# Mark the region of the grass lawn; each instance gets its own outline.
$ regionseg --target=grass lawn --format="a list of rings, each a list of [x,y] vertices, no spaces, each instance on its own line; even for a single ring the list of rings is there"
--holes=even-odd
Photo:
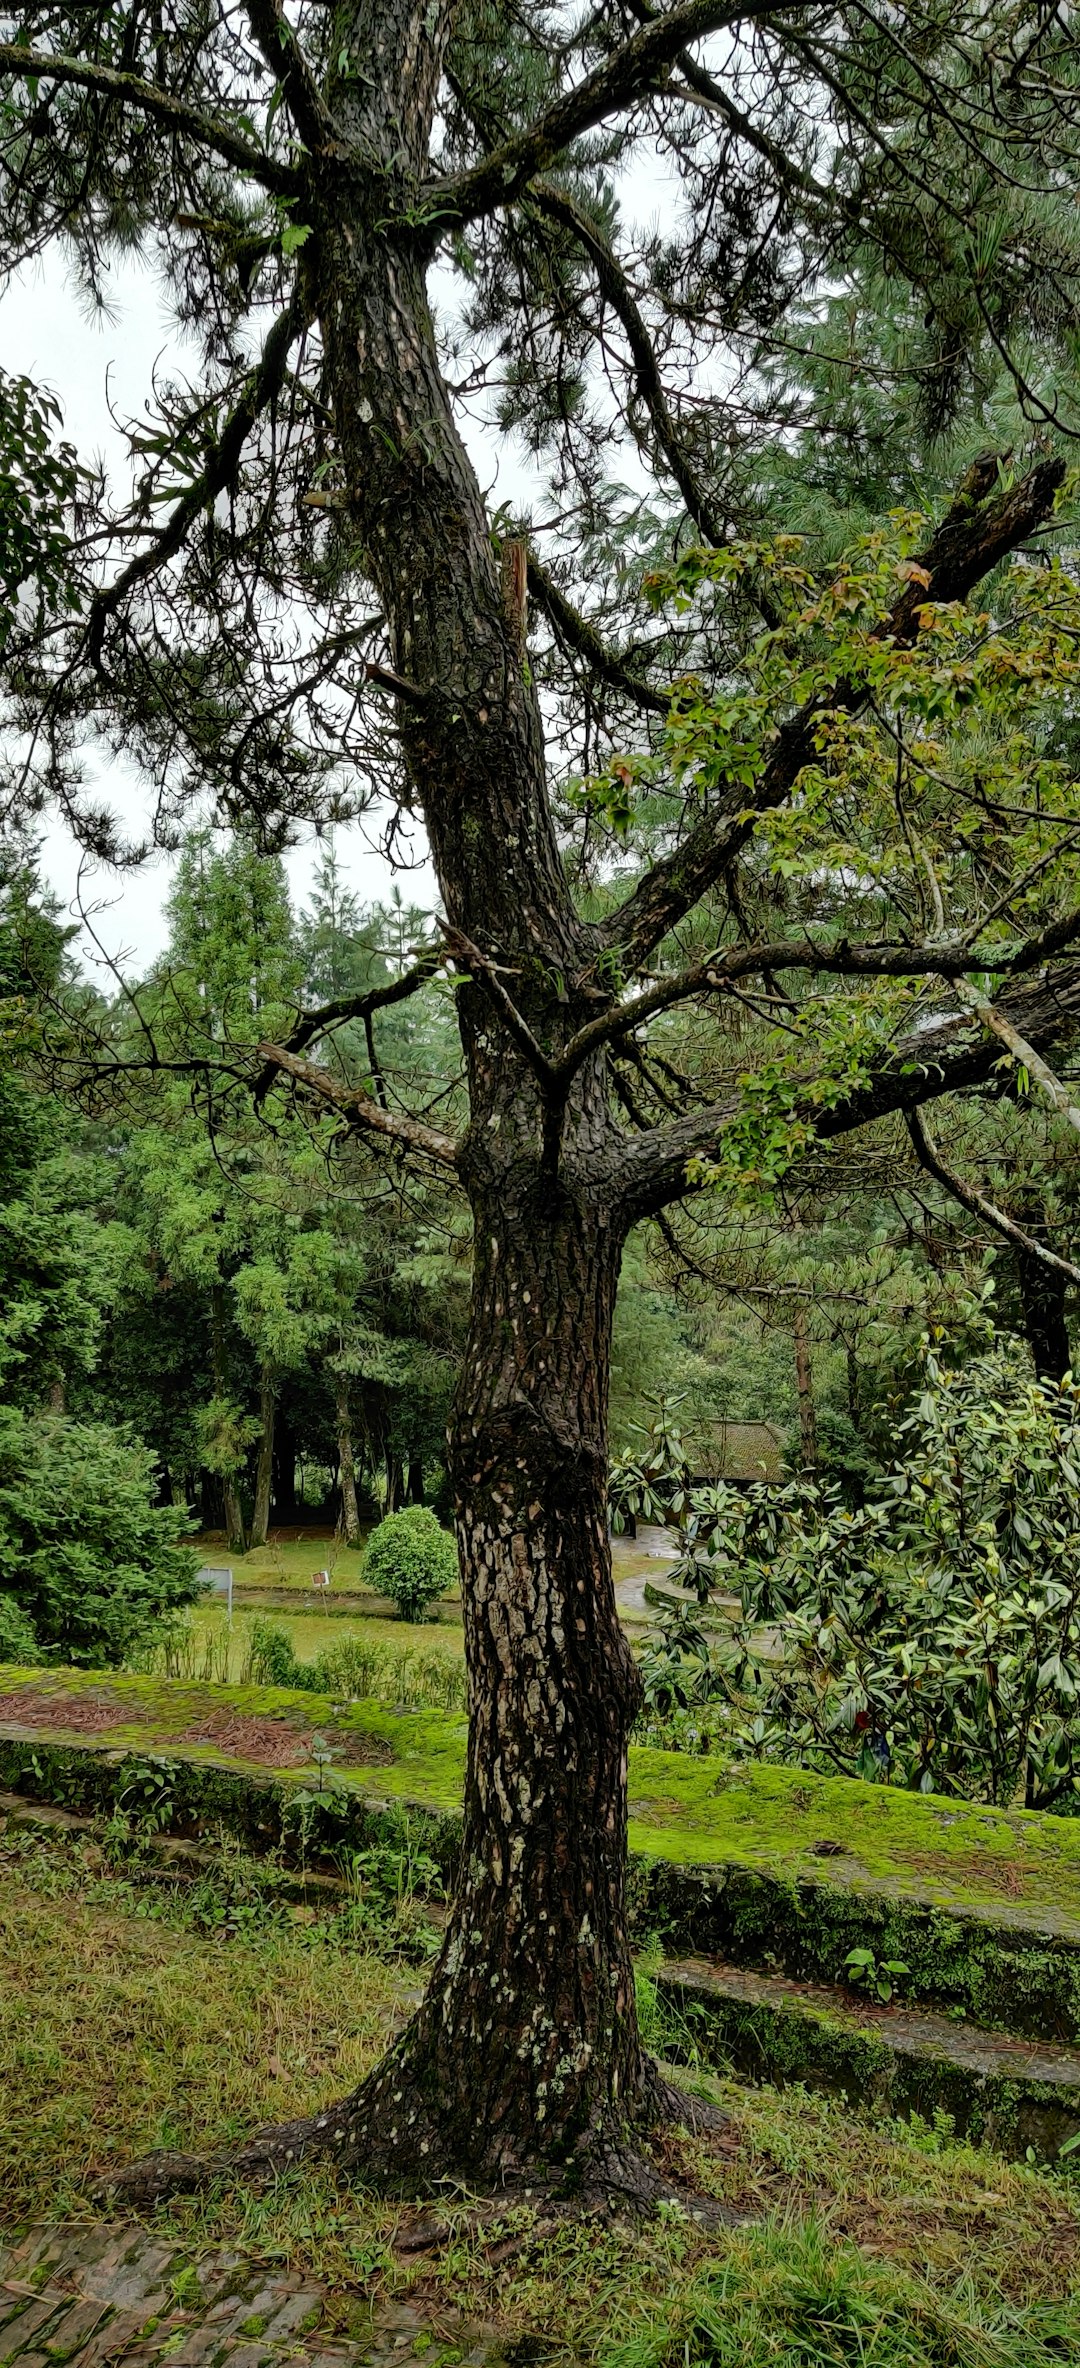
[[[315,1525],[272,1535],[265,1547],[253,1547],[245,1556],[229,1552],[222,1532],[203,1533],[192,1541],[199,1555],[209,1565],[233,1568],[234,1590],[287,1590],[332,1604],[336,1596],[365,1592],[364,1563],[370,1530],[365,1530],[360,1547],[348,1548],[329,1529]],[[331,1587],[325,1594],[312,1588],[312,1574],[325,1569],[331,1572]],[[456,1617],[456,1588],[446,1600],[451,1617]]]
[[[329,1529],[313,1524],[309,1529],[292,1531],[240,1556],[231,1553],[221,1532],[206,1532],[192,1542],[208,1564],[232,1567],[235,1588],[287,1588],[310,1594],[313,1572],[326,1568],[332,1568],[331,1595],[334,1591],[357,1592],[361,1587],[368,1530],[358,1548],[345,1547]]]
[[[159,2219],[188,2244],[234,2243],[257,2259],[301,2266],[331,2281],[345,2327],[362,2290],[448,2300],[515,2339],[545,2338],[544,2358],[595,2361],[603,2368],[951,2368],[1048,2368],[1080,2357],[1080,2307],[1076,2300],[1079,2187],[951,2142],[946,2128],[914,2130],[851,2115],[821,2099],[720,2084],[732,2121],[723,2141],[706,2149],[672,2138],[671,2164],[749,2217],[745,2227],[709,2233],[675,2210],[646,2227],[538,2226],[530,2207],[514,2204],[478,2229],[464,2198],[447,2198],[450,2237],[437,2255],[397,2255],[393,2238],[408,2214],[327,2172],[299,2171],[262,2196],[228,2191],[176,2205]],[[0,2220],[85,2214],[90,2175],[149,2146],[207,2147],[336,2098],[363,2076],[424,1977],[401,1951],[403,1933],[417,1953],[416,1902],[396,1896],[392,1869],[332,1923],[276,1902],[264,1872],[236,1862],[230,1878],[177,1894],[129,1866],[113,1872],[98,1843],[0,1834]],[[646,1974],[641,1994],[654,2045],[666,2040]]]

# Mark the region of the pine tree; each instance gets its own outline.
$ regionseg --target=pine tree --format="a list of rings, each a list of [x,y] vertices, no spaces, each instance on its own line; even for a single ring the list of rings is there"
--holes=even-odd
[[[884,828],[892,711],[939,699],[959,784],[939,801],[922,733],[915,767],[934,883],[978,788],[955,718],[976,682],[1001,806],[1033,789],[1007,669],[1019,633],[1031,700],[1068,675],[1073,594],[1059,571],[1041,629],[1005,564],[1045,529],[1066,472],[1054,438],[1076,426],[1078,51],[1068,19],[990,6],[732,8],[725,0],[571,10],[412,0],[143,6],[27,9],[0,50],[9,132],[2,154],[11,258],[63,237],[97,289],[113,241],[157,257],[180,323],[201,339],[201,384],[160,386],[134,437],[136,484],[71,552],[71,624],[8,641],[12,717],[39,728],[41,775],[100,847],[109,833],[76,778],[88,725],[119,738],[158,784],[165,829],[196,787],[278,849],[299,820],[344,820],[379,798],[423,819],[444,911],[438,950],[350,1003],[353,1026],[429,987],[437,954],[454,970],[468,1116],[419,1074],[407,1096],[316,1058],[345,1013],[264,1022],[257,1089],[318,1105],[377,1147],[456,1178],[474,1220],[473,1304],[450,1436],[472,1705],[460,1885],[426,1998],[382,2065],[342,2107],[262,2140],[240,2160],[276,2163],[321,2145],[377,2178],[551,2179],[643,2203],[663,2190],[642,2132],[685,2108],[648,2059],[635,2020],[626,1895],[626,1741],[640,1690],[611,1589],[604,1492],[611,1325],[621,1250],[632,1227],[696,1189],[779,1172],[793,1149],[990,1073],[1003,1043],[1051,1046],[1079,996],[1065,874],[1017,895],[1018,930],[949,934],[910,892],[921,862],[894,815],[887,842],[903,902],[873,870],[857,938],[837,930],[828,884]],[[834,550],[768,551],[756,516],[755,458],[777,473],[771,370],[798,307],[835,287],[888,292],[908,376],[946,427],[1003,359],[1026,445],[975,461],[935,526],[876,521],[874,540],[837,571]],[[614,1055],[683,1004],[705,1035],[717,1002],[745,980],[836,979],[793,1055],[683,1113],[641,1108]],[[536,522],[488,511],[459,427],[460,390],[497,376],[500,423],[526,441],[545,487]],[[763,944],[741,924],[743,886],[789,865],[800,882],[796,928]],[[636,231],[619,189],[635,160],[658,161],[680,184],[674,231]],[[1006,570],[1009,620],[988,645],[963,603]],[[965,1022],[919,981],[990,983]],[[445,257],[461,292],[456,320],[428,300],[431,267]],[[205,1040],[201,1071],[220,1091],[232,1048]],[[206,2171],[172,2162],[144,2174],[149,2194]],[[1069,782],[1054,773],[1055,817],[1074,823]],[[1010,832],[1011,881],[1034,860]]]

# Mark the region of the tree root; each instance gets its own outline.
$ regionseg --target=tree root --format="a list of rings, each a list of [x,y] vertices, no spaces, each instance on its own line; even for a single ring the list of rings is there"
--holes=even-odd
[[[503,2200],[527,2200],[550,2210],[605,2216],[648,2216],[662,2203],[678,2203],[696,2216],[711,2220],[727,2217],[723,2208],[673,2183],[649,2156],[648,2136],[677,2125],[699,2137],[727,2128],[727,2118],[711,2100],[682,2091],[651,2058],[644,2066],[644,2093],[632,2121],[623,2123],[607,2112],[568,2143],[568,2149],[525,2160],[516,2151],[489,2149],[483,2161],[457,2152],[450,2132],[436,2121],[395,2049],[351,2098],[317,2116],[261,2129],[239,2148],[204,2156],[161,2150],[113,2172],[97,2184],[97,2200],[146,2212],[178,2194],[198,2192],[218,2182],[268,2184],[304,2161],[323,2156],[377,2192],[417,2197],[457,2179],[474,2194],[482,2186]]]

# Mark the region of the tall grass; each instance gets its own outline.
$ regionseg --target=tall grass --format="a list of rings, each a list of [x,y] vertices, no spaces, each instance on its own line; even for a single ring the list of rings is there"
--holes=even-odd
[[[775,2217],[733,2236],[722,2264],[700,2272],[663,2302],[632,2306],[600,2348],[598,2368],[886,2368],[1058,2368],[1080,2357],[1080,2306],[1074,2301],[1016,2306],[978,2296],[967,2282],[946,2293],[890,2262],[869,2260],[854,2244],[832,2238],[819,2217],[802,2220]]]
[[[182,1679],[191,1682],[226,1684],[230,1682],[231,1633],[225,1625],[198,1634],[193,1626],[185,1625],[169,1630],[127,1657],[124,1667],[136,1673]]]
[[[342,1699],[377,1698],[403,1707],[462,1713],[467,1705],[467,1682],[463,1664],[441,1652],[424,1652],[412,1645],[393,1646],[351,1637],[329,1646],[308,1663],[298,1661],[286,1629],[276,1623],[259,1619],[253,1623],[241,1682],[294,1687]]]

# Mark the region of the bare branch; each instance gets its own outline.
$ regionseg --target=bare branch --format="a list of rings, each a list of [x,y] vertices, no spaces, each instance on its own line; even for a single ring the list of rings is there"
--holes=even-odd
[[[991,1003],[967,983],[958,984],[958,991],[969,1009],[1007,1049],[1016,1061],[1024,1066],[1042,1087],[1053,1107],[1076,1131],[1080,1133],[1080,1108],[1035,1047],[1025,1038],[998,1004]]]
[[[618,952],[624,971],[637,970],[654,947],[721,876],[753,834],[756,816],[783,803],[813,752],[814,729],[822,716],[831,711],[858,712],[867,702],[864,686],[850,681],[837,684],[828,698],[813,699],[779,729],[755,791],[736,781],[721,792],[717,806],[681,844],[648,871],[600,932],[603,945]],[[915,563],[919,573],[909,580],[874,636],[907,648],[918,638],[920,612],[929,604],[961,601],[1048,516],[1065,475],[1065,462],[1055,459],[1040,462],[1017,485],[982,503],[963,498],[953,506]],[[929,574],[928,588],[918,578]]]
[[[1052,1252],[1024,1231],[1017,1223],[947,1165],[929,1133],[919,1108],[907,1113],[907,1128],[920,1163],[942,1186],[946,1192],[980,1221],[1001,1235],[1013,1247],[1080,1285],[1080,1268]]]
[[[293,1080],[296,1086],[340,1111],[352,1127],[371,1132],[444,1165],[456,1167],[459,1147],[454,1139],[404,1114],[387,1111],[370,1097],[349,1086],[322,1067],[299,1057],[283,1047],[265,1041],[256,1048],[261,1059]]]
[[[477,980],[499,1012],[510,1035],[530,1065],[545,1091],[549,1092],[556,1079],[556,1068],[539,1043],[502,981],[499,964],[485,954],[464,934],[444,921],[441,925],[449,951],[464,969]]]
[[[40,79],[87,89],[133,107],[174,132],[183,133],[275,192],[292,193],[300,187],[296,172],[253,146],[226,124],[204,114],[161,87],[129,72],[71,57],[34,50],[20,44],[2,43],[0,47],[0,77],[9,76],[25,80]]]

